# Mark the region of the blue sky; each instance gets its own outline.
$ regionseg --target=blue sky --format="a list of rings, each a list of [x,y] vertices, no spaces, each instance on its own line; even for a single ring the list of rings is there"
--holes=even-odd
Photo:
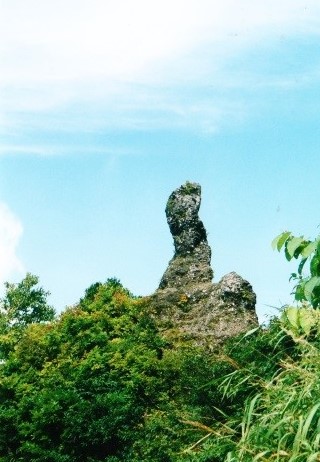
[[[276,310],[269,308],[291,302],[289,275],[295,267],[271,249],[271,240],[284,229],[313,238],[319,233],[320,107],[320,3],[312,0],[253,1],[177,0],[157,2],[150,1],[55,0],[0,0],[0,281],[18,281],[29,271],[40,276],[41,284],[52,292],[51,301],[58,311],[76,302],[91,283],[115,276],[134,293],[144,295],[154,291],[173,253],[173,245],[164,214],[165,205],[170,192],[187,180],[200,182],[202,189],[202,205],[200,211],[213,253],[212,264],[217,282],[224,273],[235,270],[251,282],[258,297],[258,312],[261,320]]]

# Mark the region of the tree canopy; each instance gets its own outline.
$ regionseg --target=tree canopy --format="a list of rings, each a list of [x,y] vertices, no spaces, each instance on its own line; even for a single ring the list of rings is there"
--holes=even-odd
[[[229,341],[218,351],[210,351],[184,341],[174,342],[158,329],[154,312],[150,309],[147,298],[135,297],[114,278],[92,284],[78,303],[57,316],[47,302],[48,292],[38,286],[39,278],[28,273],[19,284],[5,284],[6,292],[1,302],[0,351],[0,462],[7,462],[235,462],[270,461],[300,462],[320,460],[319,442],[320,402],[320,323],[319,312],[306,303],[300,307],[286,307],[281,317],[273,319],[268,326],[262,326]]]

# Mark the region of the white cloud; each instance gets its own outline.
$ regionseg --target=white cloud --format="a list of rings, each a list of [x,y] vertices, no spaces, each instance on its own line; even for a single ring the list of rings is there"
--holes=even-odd
[[[217,8],[217,2],[171,1],[154,2],[145,0],[127,1],[57,1],[19,1],[12,0],[3,2],[1,33],[2,37],[3,62],[6,72],[2,75],[2,79],[15,82],[23,78],[24,82],[49,80],[82,79],[94,76],[121,79],[131,78],[156,61],[176,56],[210,37],[215,30],[213,36],[220,36],[219,16],[223,15],[222,25],[225,19],[225,8]],[[18,66],[20,72],[15,72]]]
[[[1,63],[1,80],[7,84],[22,84],[72,80],[76,81],[94,78],[106,78],[112,80],[135,80],[151,74],[154,65],[180,58],[202,46],[209,46],[216,59],[220,60],[231,51],[244,45],[253,46],[252,39],[261,40],[291,33],[319,29],[320,6],[318,1],[309,0],[271,0],[267,1],[237,0],[165,0],[159,2],[147,0],[112,0],[107,2],[103,0],[57,0],[53,2],[49,0],[2,0],[0,41]]]
[[[159,105],[175,108],[188,116],[179,118],[179,123],[192,121],[195,113],[204,121],[200,124],[212,130],[220,123],[216,116],[225,113],[218,102],[209,101],[207,107],[200,101],[203,111],[195,112],[195,101],[179,103],[174,94],[169,102],[163,88],[181,89],[208,84],[208,75],[212,84],[232,86],[232,75],[223,68],[232,58],[262,44],[265,47],[286,37],[320,33],[320,4],[318,0],[224,0],[134,0],[40,0],[0,0],[0,97],[2,101],[2,127],[10,125],[18,112],[40,113],[46,111],[63,110],[73,104],[103,103],[106,109],[110,108],[110,118],[114,118],[114,112],[121,111],[122,121],[129,120],[132,125],[131,108],[153,110],[154,106],[152,93],[165,97]],[[162,121],[168,120],[167,111]],[[140,92],[140,98],[136,97],[135,92]],[[235,83],[238,76],[233,76]]]
[[[12,274],[16,272],[21,272],[24,270],[22,262],[19,259],[16,253],[17,247],[23,231],[22,225],[16,216],[12,212],[4,202],[0,202],[0,284],[9,279]]]

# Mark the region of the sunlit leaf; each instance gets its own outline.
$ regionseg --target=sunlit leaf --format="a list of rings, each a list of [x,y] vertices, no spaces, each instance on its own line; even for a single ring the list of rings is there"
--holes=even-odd
[[[306,283],[304,287],[304,292],[306,299],[310,302],[312,301],[312,297],[314,290],[317,286],[320,286],[320,277],[315,277],[317,276],[313,277],[307,282]]]
[[[295,253],[298,248],[300,247],[304,240],[302,237],[294,237],[288,242],[286,247],[287,249],[288,254],[292,257],[291,258],[294,256],[296,257]]]
[[[302,331],[307,335],[309,335],[312,328],[316,325],[317,321],[317,318],[315,310],[313,310],[305,308],[300,308],[299,311],[299,321]]]
[[[274,238],[271,245],[274,250],[276,249],[279,251],[280,251],[282,247],[289,237],[290,235],[291,237],[291,232],[284,232],[280,234],[275,238]]]
[[[253,334],[260,329],[260,326],[257,327],[252,329],[245,333],[245,336],[244,334],[243,339]]]
[[[310,255],[316,251],[317,245],[318,244],[317,241],[313,241],[315,242],[310,242],[309,244],[305,246],[301,252],[301,254],[304,258],[308,258]]]
[[[298,308],[289,306],[285,309],[284,313],[286,317],[289,322],[290,326],[297,330],[299,327],[299,319]]]

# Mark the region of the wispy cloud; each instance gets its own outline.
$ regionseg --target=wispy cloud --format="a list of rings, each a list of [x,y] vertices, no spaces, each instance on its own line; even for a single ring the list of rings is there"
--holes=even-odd
[[[1,284],[16,272],[22,272],[24,269],[22,263],[17,255],[17,247],[23,231],[22,225],[17,217],[12,212],[4,202],[0,202],[0,282]]]
[[[115,156],[118,157],[129,155],[139,155],[138,151],[132,148],[122,148],[111,146],[106,146],[102,147],[96,146],[90,146],[90,150],[88,147],[79,146],[76,142],[71,145],[66,143],[54,145],[50,144],[32,144],[28,142],[24,142],[23,144],[16,144],[0,145],[0,155],[17,155],[24,154],[33,155],[41,157],[48,157],[52,156],[73,154],[77,153],[79,155],[87,155],[89,150],[90,154],[101,155],[107,155],[111,157]]]
[[[235,95],[220,97],[219,93],[236,88],[248,88],[253,85],[286,87],[295,83],[295,76],[282,78],[276,75],[266,76],[240,63],[250,50],[277,46],[289,37],[301,37],[320,33],[320,5],[318,0],[271,0],[267,1],[237,0],[180,0],[156,2],[145,0],[114,0],[106,2],[101,0],[37,1],[2,0],[0,9],[0,94],[2,110],[2,131],[18,128],[25,130],[35,125],[40,129],[46,124],[63,130],[72,129],[72,125],[85,131],[115,126],[132,129],[162,128],[166,126],[191,128],[205,132],[215,132],[232,113],[237,119],[246,113],[240,101],[232,99]],[[229,64],[236,61],[238,69],[231,69]],[[67,112],[72,120],[63,120]],[[203,87],[208,92],[201,97]],[[209,88],[216,88],[210,95]]]

